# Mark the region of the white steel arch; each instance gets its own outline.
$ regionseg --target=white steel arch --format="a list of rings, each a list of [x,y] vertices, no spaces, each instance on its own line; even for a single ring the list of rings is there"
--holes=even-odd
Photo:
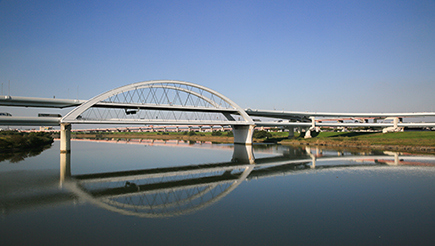
[[[251,117],[239,106],[231,100],[223,95],[209,88],[189,82],[169,80],[158,80],[154,81],[147,81],[130,84],[103,93],[85,102],[70,112],[61,119],[61,123],[66,124],[80,123],[99,124],[160,124],[199,125],[204,124],[227,125],[253,125],[254,123]]]

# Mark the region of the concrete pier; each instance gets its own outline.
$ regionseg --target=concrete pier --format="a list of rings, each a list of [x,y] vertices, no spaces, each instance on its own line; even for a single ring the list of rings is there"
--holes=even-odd
[[[289,127],[291,128],[288,128],[289,135],[288,136],[289,139],[294,137],[294,127]]]
[[[62,123],[61,125],[60,136],[60,153],[70,153],[71,151],[71,125]]]
[[[253,138],[253,134],[255,126],[256,125],[246,125],[242,126],[238,125],[233,125],[232,128],[233,129],[234,141],[235,144],[248,144],[248,145],[252,144]]]

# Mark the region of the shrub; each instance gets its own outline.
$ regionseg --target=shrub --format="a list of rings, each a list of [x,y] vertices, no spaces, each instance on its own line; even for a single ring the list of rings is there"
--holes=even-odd
[[[267,138],[272,137],[272,134],[266,131],[262,130],[260,131],[254,131],[253,137],[256,138]]]

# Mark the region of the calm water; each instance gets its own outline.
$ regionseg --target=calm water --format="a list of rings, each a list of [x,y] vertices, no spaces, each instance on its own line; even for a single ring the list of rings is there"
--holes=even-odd
[[[0,162],[0,245],[160,245],[432,245],[435,237],[435,157],[428,156],[399,155],[387,152],[359,153],[329,150],[297,148],[274,145],[254,145],[253,148],[223,144],[146,141],[133,140],[128,143],[121,141],[106,142],[72,141],[72,155],[59,156],[59,142],[36,156]]]

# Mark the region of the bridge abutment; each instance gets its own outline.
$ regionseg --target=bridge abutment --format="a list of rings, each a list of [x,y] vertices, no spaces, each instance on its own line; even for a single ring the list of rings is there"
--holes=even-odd
[[[253,134],[255,126],[256,125],[233,125],[232,127],[234,138],[234,143],[237,144],[248,144],[248,145],[252,144],[253,138]]]

